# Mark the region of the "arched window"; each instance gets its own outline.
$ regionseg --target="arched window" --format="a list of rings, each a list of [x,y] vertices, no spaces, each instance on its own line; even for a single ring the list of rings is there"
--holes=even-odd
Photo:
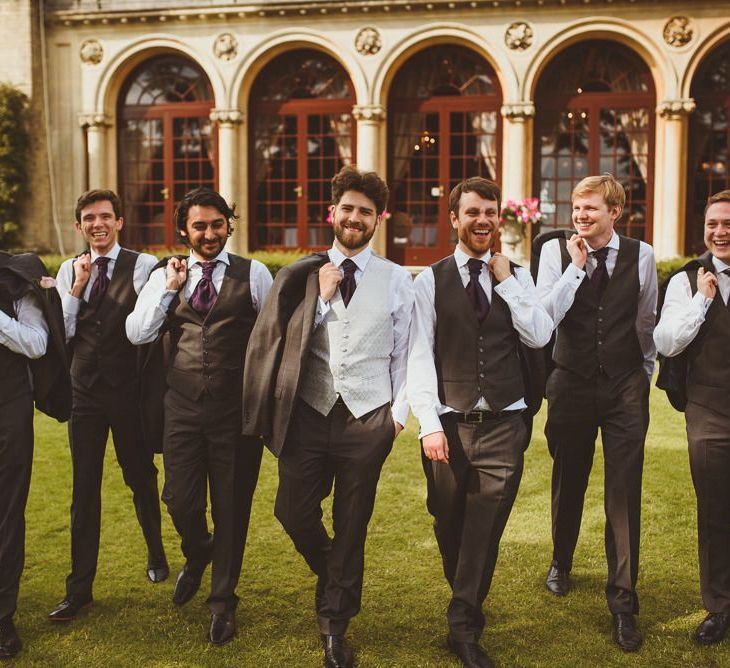
[[[452,251],[454,240],[448,212],[448,196],[451,188],[463,178],[480,175],[495,180],[500,178],[501,118],[499,111],[503,97],[494,70],[482,57],[467,48],[444,44],[419,51],[403,65],[394,78],[389,99],[389,181],[391,186],[390,217],[388,231],[388,253],[390,258],[400,263],[422,265],[434,262]]]
[[[686,231],[686,254],[704,252],[703,233],[703,213],[707,198],[711,195],[730,187],[730,162],[728,153],[730,145],[730,42],[726,42],[714,50],[700,66],[692,82],[691,95],[696,101],[696,110],[690,118]]]
[[[348,76],[339,63],[330,56],[315,50],[297,50],[275,57],[259,74],[251,90],[250,157],[250,243],[252,248],[327,248],[333,240],[332,228],[327,220],[331,194],[330,181],[340,168],[353,162],[355,153],[355,126],[352,116],[354,93]]]
[[[145,61],[131,73],[121,90],[118,107],[119,128],[118,141],[120,192],[124,205],[126,223],[123,232],[125,245],[134,248],[167,247],[178,244],[172,220],[175,205],[188,190],[200,186],[216,187],[216,168],[215,135],[209,116],[213,97],[208,79],[197,65],[180,56],[164,55]]]
[[[587,176],[610,172],[625,186],[627,199],[626,206],[617,226],[619,232],[647,241],[651,241],[652,217],[655,91],[650,71],[642,59],[627,47],[608,41],[589,41],[566,48],[549,63],[539,81],[535,97],[536,110],[534,190],[540,194],[542,216],[541,230],[571,227],[571,191],[578,181]]]

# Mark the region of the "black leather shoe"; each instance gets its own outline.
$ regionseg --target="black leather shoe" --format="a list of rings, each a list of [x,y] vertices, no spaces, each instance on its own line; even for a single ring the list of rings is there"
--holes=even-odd
[[[570,584],[569,571],[564,569],[559,568],[557,564],[553,562],[550,567],[546,578],[545,585],[550,592],[557,596],[566,596],[570,589]]]
[[[183,605],[193,598],[200,586],[202,576],[207,563],[201,567],[193,567],[187,561],[179,574],[176,581],[172,599],[176,605]]]
[[[613,638],[617,645],[625,652],[635,652],[641,647],[643,640],[642,634],[636,626],[634,615],[630,613],[617,613],[613,615]]]
[[[696,629],[694,636],[696,642],[702,645],[710,645],[718,643],[723,640],[730,623],[730,611],[716,613],[709,613]]]
[[[149,581],[156,584],[165,581],[169,576],[169,567],[167,563],[158,564],[148,563],[146,573]]]
[[[81,610],[92,603],[92,597],[75,595],[72,594],[65,597],[48,616],[49,620],[56,622],[64,622],[73,620]]]
[[[488,655],[478,643],[474,642],[458,641],[451,638],[451,636],[447,636],[447,644],[451,652],[457,656],[466,668],[494,668],[494,663]]]
[[[209,634],[209,638],[211,643],[218,646],[223,645],[232,640],[236,631],[235,614],[232,610],[231,612],[215,613],[211,616],[211,624]]]
[[[351,668],[353,665],[353,653],[346,640],[344,634],[321,634],[321,639],[324,651],[324,665],[328,668]]]
[[[20,651],[22,647],[22,643],[17,633],[11,615],[0,620],[0,659],[11,658],[17,655]]]

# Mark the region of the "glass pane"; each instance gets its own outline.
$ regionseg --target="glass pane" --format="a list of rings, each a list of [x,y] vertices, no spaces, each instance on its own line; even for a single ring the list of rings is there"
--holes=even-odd
[[[213,101],[212,91],[206,76],[198,66],[185,59],[174,56],[163,56],[147,60],[133,72],[122,96],[125,106],[145,106],[185,102]]]

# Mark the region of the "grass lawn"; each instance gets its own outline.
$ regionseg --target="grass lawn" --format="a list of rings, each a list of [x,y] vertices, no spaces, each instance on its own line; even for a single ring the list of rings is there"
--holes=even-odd
[[[26,647],[14,666],[321,666],[321,655],[313,610],[314,579],[272,514],[277,472],[273,456],[265,454],[239,589],[238,638],[223,648],[213,648],[206,640],[209,617],[204,601],[209,583],[209,570],[198,595],[180,610],[170,602],[174,579],[183,562],[169,516],[163,511],[163,527],[172,573],[170,581],[154,586],[144,576],[146,553],[129,494],[109,446],[104,480],[101,552],[92,608],[68,625],[52,625],[45,616],[62,597],[69,563],[69,515],[71,475],[65,427],[39,415],[36,421],[36,447],[33,479],[27,513],[26,563],[16,622]],[[504,537],[492,589],[486,604],[488,624],[483,641],[493,658],[502,666],[730,666],[730,641],[717,648],[696,648],[689,637],[703,616],[698,586],[695,501],[689,473],[682,415],[671,410],[662,393],[654,390],[644,473],[642,545],[638,588],[645,645],[637,655],[623,655],[610,641],[611,624],[604,597],[606,565],[603,547],[602,458],[598,450],[573,572],[574,589],[566,599],[555,599],[542,583],[551,557],[549,510],[550,460],[542,432],[544,415],[537,420],[519,495]],[[427,511],[415,425],[412,421],[385,465],[368,539],[363,610],[351,625],[349,634],[362,666],[457,666],[445,647],[447,588]]]

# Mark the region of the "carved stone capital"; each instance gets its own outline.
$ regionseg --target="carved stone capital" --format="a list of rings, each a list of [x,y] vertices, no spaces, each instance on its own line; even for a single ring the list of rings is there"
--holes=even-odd
[[[501,108],[501,113],[503,117],[516,121],[523,120],[534,117],[535,113],[535,107],[533,102],[529,101],[524,102],[510,103],[504,104]]]
[[[663,37],[665,42],[670,46],[677,48],[681,47],[689,43],[692,39],[694,32],[689,18],[684,16],[674,16],[667,21],[663,30]]]
[[[112,124],[110,119],[104,112],[85,112],[78,115],[78,120],[80,127],[88,129],[105,129],[111,127]]]
[[[694,99],[690,98],[685,99],[669,100],[665,100],[659,103],[656,110],[660,117],[670,120],[676,120],[691,113],[695,110],[696,106]]]
[[[244,120],[244,113],[236,109],[212,109],[209,116],[211,121],[220,125],[234,126],[241,124]]]
[[[386,109],[381,105],[355,105],[353,108],[352,114],[356,121],[368,121],[379,122],[385,120],[386,116]]]

